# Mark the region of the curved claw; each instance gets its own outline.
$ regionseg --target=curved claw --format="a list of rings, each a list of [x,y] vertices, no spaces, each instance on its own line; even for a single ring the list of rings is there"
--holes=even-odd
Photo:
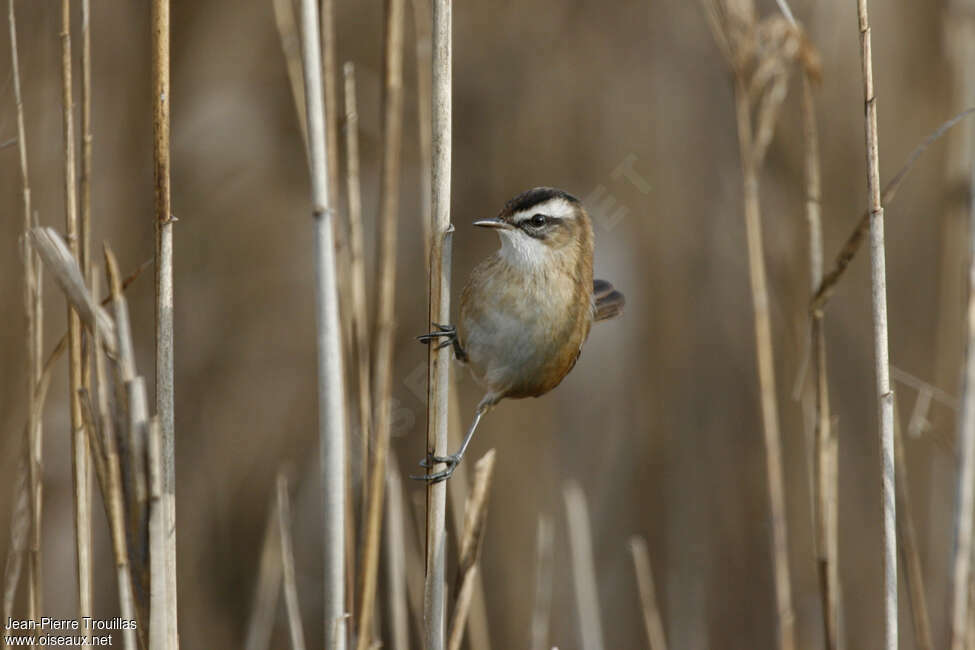
[[[431,468],[433,465],[442,463],[446,464],[450,467],[454,467],[459,464],[461,459],[458,455],[453,454],[448,456],[442,456],[432,455],[419,461],[418,465],[425,468]]]
[[[448,479],[453,473],[457,465],[450,465],[447,469],[431,474],[417,476],[419,475],[410,475],[409,479],[423,481],[430,483],[438,483]]]

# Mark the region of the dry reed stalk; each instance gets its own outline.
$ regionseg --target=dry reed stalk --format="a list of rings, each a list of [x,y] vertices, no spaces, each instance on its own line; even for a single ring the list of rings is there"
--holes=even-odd
[[[294,12],[294,7],[291,0],[272,0],[276,23],[285,59],[287,72],[291,88],[303,144],[307,155],[309,156],[306,111],[304,91],[304,81],[302,76],[301,45]]]
[[[69,302],[68,307],[69,351],[69,386],[75,537],[75,544],[79,619],[92,616],[91,523],[87,433],[85,429],[77,390],[82,387],[82,346],[80,318]],[[80,260],[80,252],[76,176],[75,145],[72,86],[70,20],[70,0],[61,0],[61,63],[65,201],[66,207],[66,230],[69,249],[74,258]],[[87,629],[84,635],[87,640],[92,633]]]
[[[335,49],[335,41],[334,0],[320,0],[320,19],[321,59],[325,118],[327,168],[328,172],[329,194],[335,204],[340,193],[339,150],[339,113],[337,95],[337,67]],[[332,222],[336,230],[336,244],[343,244],[339,237],[341,221],[336,219]],[[341,246],[337,246],[337,251],[343,250]],[[341,253],[337,258],[342,259]]]
[[[32,222],[31,197],[28,168],[26,132],[21,87],[14,1],[8,0],[8,9],[12,73],[17,119],[17,138],[24,213],[23,260],[25,271],[25,294],[27,379],[28,383],[28,432],[26,454],[26,461],[31,518],[28,548],[28,618],[35,620],[40,617],[42,596],[41,573],[42,457],[42,421],[33,406],[36,401],[41,369],[43,340],[41,302],[41,263],[31,244],[30,233]]]
[[[476,564],[469,568],[457,594],[452,621],[450,625],[447,646],[449,650],[461,650],[464,634],[474,592],[475,580],[480,573]]]
[[[280,529],[279,525],[278,496],[276,491],[270,501],[255,589],[244,645],[245,650],[269,650],[279,600],[283,573]]]
[[[116,443],[118,450],[121,482],[124,499],[127,543],[137,617],[143,624],[140,635],[143,647],[147,647],[147,622],[150,618],[149,518],[146,439],[148,424],[148,410],[144,379],[135,375],[134,353],[127,304],[122,292],[123,286],[120,282],[117,261],[107,243],[103,250],[115,323],[116,348],[115,379],[115,402],[118,406]],[[103,346],[109,340],[102,336]]]
[[[86,282],[91,285],[91,188],[93,141],[91,122],[91,67],[90,0],[82,0],[82,68],[81,117],[82,138],[81,171],[79,182],[80,194],[80,228],[81,232],[80,263]],[[89,373],[85,373],[84,379],[87,388],[90,382]]]
[[[407,650],[409,646],[408,600],[406,568],[406,537],[404,521],[403,492],[400,473],[395,462],[392,458],[388,466],[386,491],[387,489],[384,538],[387,595],[385,606],[387,613],[390,638],[388,646],[396,650]],[[412,560],[419,560],[418,553]]]
[[[475,475],[473,487],[465,508],[465,523],[460,545],[460,557],[458,565],[457,598],[452,619],[449,628],[448,650],[460,650],[470,609],[478,572],[478,561],[484,538],[488,499],[496,458],[496,451],[491,448],[474,466]]]
[[[956,539],[952,570],[951,630],[950,643],[951,650],[960,650],[965,647],[969,609],[972,551],[973,514],[972,509],[975,502],[975,207],[970,206],[969,235],[969,273],[968,302],[966,315],[965,364],[962,384],[964,391],[958,425],[960,460],[956,506]]]
[[[408,608],[419,631],[423,629],[423,614],[424,564],[423,554],[420,549],[423,542],[421,505],[418,498],[410,500],[404,500],[401,518],[403,527],[409,529],[400,540],[405,554],[405,569],[406,591]],[[400,493],[405,495],[404,482],[396,458],[392,456],[389,463],[390,472],[400,484]]]
[[[752,288],[753,308],[757,358],[772,526],[772,552],[779,633],[778,646],[781,650],[790,650],[795,647],[794,619],[788,558],[787,519],[781,452],[781,437],[775,390],[774,362],[766,271],[763,250],[757,167],[747,91],[741,81],[735,83],[736,108],[743,175],[743,194],[748,251],[750,283]]]
[[[910,493],[902,431],[899,418],[895,416],[894,426],[895,442],[895,462],[897,497],[897,526],[901,545],[900,550],[905,569],[905,575],[910,601],[916,648],[920,650],[933,650],[933,644],[917,535],[910,500]]]
[[[337,66],[335,48],[336,38],[335,33],[334,0],[320,0],[320,27],[324,108],[325,112],[326,145],[329,191],[329,195],[334,205],[338,205],[341,188],[339,158],[339,111],[337,91]],[[333,218],[334,237],[339,287],[343,288],[339,293],[340,313],[346,324],[343,331],[346,354],[350,356],[352,343],[352,333],[347,324],[351,307],[348,300],[350,285],[348,253],[343,220]]]
[[[898,646],[896,525],[896,509],[894,456],[893,395],[890,384],[884,236],[884,215],[880,190],[876,98],[874,93],[871,36],[868,14],[867,0],[857,0],[865,110],[865,139],[868,168],[867,184],[870,201],[870,237],[872,304],[874,331],[876,385],[880,427],[881,469],[882,486],[881,505],[883,516],[883,536],[885,648],[895,650]]]
[[[655,589],[646,541],[642,537],[635,536],[630,539],[629,546],[633,559],[640,597],[644,622],[648,638],[650,650],[666,650],[667,646],[662,619],[657,603]]]
[[[324,609],[325,639],[333,639],[338,650],[344,650],[346,643],[345,618],[346,450],[344,384],[341,335],[339,322],[334,243],[333,212],[329,190],[321,70],[321,58],[317,2],[313,0],[302,0],[300,15],[306,107],[309,140],[313,210],[315,233],[315,248],[319,431],[323,498],[324,550]]]
[[[417,72],[417,104],[420,175],[421,218],[423,238],[425,245],[425,259],[429,265],[432,217],[432,196],[431,192],[432,174],[432,31],[432,12],[430,0],[412,0],[415,36]]]
[[[133,591],[133,585],[126,534],[125,509],[121,468],[117,447],[114,420],[110,409],[107,364],[99,331],[95,329],[93,349],[98,407],[98,425],[88,430],[92,431],[101,430],[101,435],[94,435],[93,441],[98,441],[97,446],[102,449],[106,478],[102,491],[108,518],[113,555],[115,563],[118,594],[121,617],[127,620],[138,620]],[[137,646],[136,630],[129,629],[122,632],[123,643],[126,650],[134,650]],[[92,276],[92,292],[98,294],[98,279]],[[139,634],[143,633],[145,625],[139,625]]]
[[[339,160],[339,109],[337,95],[337,66],[335,50],[335,37],[334,0],[319,0],[320,15],[321,63],[322,69],[326,152],[329,194],[333,211],[332,225],[337,289],[339,328],[344,359],[353,358],[354,334],[351,324],[351,286],[350,259],[344,221],[338,217],[341,191]],[[346,520],[346,595],[346,611],[352,611],[355,599],[356,525],[354,516],[347,516]],[[346,462],[345,471],[345,482],[346,512],[353,512],[352,476],[350,467]],[[347,450],[352,441],[349,410],[344,410]],[[354,369],[344,365],[345,381],[349,382],[353,379]]]
[[[370,382],[369,334],[362,221],[357,95],[354,65],[350,61],[343,65],[344,83],[346,145],[346,157],[350,267],[352,302],[350,327],[355,338],[353,349],[353,365],[356,370],[358,418],[359,422],[362,486],[360,497],[363,509],[362,517],[365,521],[368,491],[369,435],[372,427]]]
[[[600,650],[604,648],[598,592],[592,545],[591,526],[586,499],[581,487],[573,480],[564,485],[563,493],[566,507],[569,543],[572,561],[572,569],[576,603],[576,615],[578,619],[582,642],[580,645],[588,650]]]
[[[535,572],[535,593],[532,613],[530,650],[548,650],[548,635],[553,589],[553,547],[554,537],[553,526],[551,518],[545,515],[539,515],[536,537]]]
[[[840,593],[838,562],[838,487],[835,481],[838,459],[835,453],[837,442],[831,425],[824,317],[822,309],[812,313],[811,335],[813,356],[816,370],[815,409],[816,472],[815,477],[816,507],[816,548],[826,646],[828,650],[837,650],[840,646]],[[815,293],[822,280],[823,268],[823,241],[821,211],[821,181],[818,130],[813,93],[813,80],[809,68],[804,68],[802,78],[802,116],[805,153],[805,211],[809,233],[811,294]],[[780,0],[780,6],[795,27],[795,21],[784,0]]]
[[[371,643],[371,627],[374,610],[381,532],[385,478],[390,433],[393,357],[393,336],[395,324],[396,234],[399,205],[400,162],[402,131],[402,61],[403,39],[403,0],[386,0],[384,30],[384,81],[382,98],[383,122],[382,132],[383,146],[380,186],[380,205],[379,288],[375,313],[375,337],[372,373],[375,425],[368,488],[368,502],[364,526],[361,569],[359,578],[358,635],[357,650],[366,650]]]
[[[797,28],[786,19],[775,16],[756,23],[753,3],[712,0],[704,4],[713,34],[732,71],[743,186],[743,207],[746,231],[761,410],[766,457],[771,526],[772,561],[778,631],[779,650],[792,650],[795,646],[795,617],[792,599],[788,552],[787,519],[774,365],[767,279],[763,248],[758,173],[773,135],[779,109],[786,93],[790,63],[800,61],[811,68],[815,68],[815,56]],[[752,103],[757,107],[753,123]]]
[[[301,620],[296,580],[295,565],[291,532],[292,520],[287,476],[283,472],[279,472],[277,479],[277,519],[281,554],[280,559],[283,572],[283,586],[286,614],[292,650],[304,650],[305,646],[303,627]]]
[[[435,323],[450,323],[450,277],[453,228],[450,221],[452,109],[452,5],[450,0],[433,0],[432,117],[432,176],[428,319],[431,332]],[[424,604],[424,642],[427,650],[443,650],[445,646],[446,588],[446,502],[447,482],[441,481],[427,484],[426,501]],[[447,455],[450,351],[431,344],[428,350],[428,374],[426,455]],[[444,467],[439,464],[426,468],[435,473]]]
[[[163,486],[162,432],[158,416],[154,416],[149,422],[147,448],[148,456],[149,511],[150,579],[150,609],[149,642],[148,650],[173,650],[169,630],[170,622],[168,609],[169,603],[166,561],[166,520]]]
[[[778,627],[778,646],[780,650],[792,650],[795,646],[795,623],[788,556],[787,519],[781,452],[781,438],[775,388],[774,362],[766,271],[763,249],[758,172],[774,131],[778,110],[785,95],[788,72],[787,64],[803,56],[802,41],[795,29],[777,17],[756,24],[752,3],[705,3],[713,33],[733,72],[737,125],[743,180],[743,200],[756,345],[756,355],[766,458],[771,524],[773,573]],[[754,125],[751,110],[753,98],[758,107]],[[756,43],[763,39],[766,47],[756,48]],[[760,58],[753,60],[758,50]]]
[[[171,195],[171,155],[170,132],[171,97],[170,74],[170,0],[152,0],[150,15],[152,37],[151,41],[153,149],[154,173],[155,279],[155,410],[160,422],[162,439],[162,495],[166,536],[164,548],[168,599],[165,619],[171,648],[178,648],[175,486],[174,348],[173,312],[174,308],[173,261],[173,225],[176,219],[173,213]]]
[[[472,650],[489,650],[491,646],[482,574],[479,572],[473,576],[472,593],[467,628],[468,647]],[[469,492],[469,484],[466,465],[462,463],[456,468],[451,478],[451,489],[448,494],[453,529],[457,539],[461,539],[464,534],[464,514]],[[460,414],[459,401],[455,374],[449,376],[448,395],[448,448],[460,448],[463,432]]]
[[[23,564],[24,553],[28,550],[31,522],[28,470],[25,465],[26,461],[23,457],[15,474],[16,482],[14,488],[15,502],[11,513],[10,528],[10,541],[4,566],[3,579],[2,599],[4,622],[13,615],[14,604]],[[4,634],[0,639],[1,647],[5,650],[10,647]]]

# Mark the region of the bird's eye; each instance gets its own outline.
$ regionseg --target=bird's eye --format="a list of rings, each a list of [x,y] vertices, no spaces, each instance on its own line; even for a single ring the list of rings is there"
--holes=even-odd
[[[529,221],[532,226],[537,227],[541,227],[545,225],[547,221],[547,219],[545,215],[539,213],[532,216]]]

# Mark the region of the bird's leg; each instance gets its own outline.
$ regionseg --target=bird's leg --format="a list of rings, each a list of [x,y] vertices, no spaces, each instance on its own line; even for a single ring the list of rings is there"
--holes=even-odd
[[[417,339],[426,345],[439,338],[445,339],[437,345],[437,350],[452,345],[456,358],[460,361],[467,361],[467,356],[461,345],[457,335],[456,327],[452,325],[442,325],[437,323],[433,323],[436,330],[432,332],[418,336]]]
[[[477,426],[484,413],[494,404],[496,400],[490,400],[486,397],[479,405],[475,413],[473,421],[459,449],[456,453],[446,456],[430,455],[419,463],[423,468],[430,468],[436,464],[442,463],[448,465],[444,470],[421,476],[409,476],[415,480],[422,480],[433,483],[439,482],[448,479],[462,460],[465,453],[472,439]]]

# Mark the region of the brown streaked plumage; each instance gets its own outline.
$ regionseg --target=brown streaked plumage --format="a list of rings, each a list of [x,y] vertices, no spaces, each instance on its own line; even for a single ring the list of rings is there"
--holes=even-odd
[[[590,218],[577,198],[554,188],[534,188],[510,200],[495,219],[476,221],[475,225],[497,229],[503,246],[475,268],[461,296],[460,328],[438,326],[438,331],[419,338],[425,342],[444,336],[453,344],[458,359],[468,364],[475,378],[487,389],[463,444],[455,455],[427,459],[435,463],[447,463],[447,469],[421,478],[436,480],[447,479],[461,459],[482,415],[503,398],[539,397],[556,387],[574,367],[593,322],[619,316],[624,306],[623,296],[604,280],[593,280],[594,237]]]

